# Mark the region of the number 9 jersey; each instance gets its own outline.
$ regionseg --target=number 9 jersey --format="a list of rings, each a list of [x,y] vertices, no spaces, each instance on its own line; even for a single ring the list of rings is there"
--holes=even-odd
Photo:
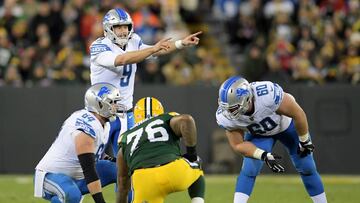
[[[222,113],[223,109],[218,108],[216,115],[217,122],[219,126],[227,130],[240,129],[247,132],[251,133],[252,135],[265,136],[271,136],[282,132],[288,128],[291,122],[291,118],[284,115],[280,115],[276,113],[282,101],[284,93],[282,88],[278,84],[268,81],[263,81],[259,82],[254,82],[250,84],[254,96],[253,101],[254,107],[254,111],[252,115],[241,115],[238,119],[234,120],[229,119],[225,117]]]
[[[110,83],[116,87],[120,90],[120,94],[123,98],[119,103],[123,105],[128,109],[132,109],[135,75],[137,68],[137,64],[128,64],[121,66],[115,67],[115,59],[118,55],[123,54],[127,52],[136,51],[150,47],[151,46],[142,43],[141,37],[134,33],[129,41],[125,47],[125,50],[121,49],[120,47],[113,43],[107,38],[99,38],[91,44],[90,49],[90,68],[91,72],[90,77],[92,85],[98,83],[106,82]]]

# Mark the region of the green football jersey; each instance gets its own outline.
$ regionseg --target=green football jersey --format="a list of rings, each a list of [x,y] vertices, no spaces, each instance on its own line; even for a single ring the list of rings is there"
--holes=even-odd
[[[144,168],[148,168],[160,165],[162,165],[177,159],[181,156],[180,145],[180,137],[174,133],[170,126],[170,121],[173,115],[166,113],[150,119],[136,126],[122,134],[119,142],[125,161],[129,168],[129,175],[131,175],[135,169]]]

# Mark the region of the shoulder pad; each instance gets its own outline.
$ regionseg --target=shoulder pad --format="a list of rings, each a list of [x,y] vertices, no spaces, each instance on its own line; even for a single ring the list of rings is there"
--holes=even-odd
[[[179,113],[175,112],[169,112],[168,114],[172,116],[176,116],[181,115]]]

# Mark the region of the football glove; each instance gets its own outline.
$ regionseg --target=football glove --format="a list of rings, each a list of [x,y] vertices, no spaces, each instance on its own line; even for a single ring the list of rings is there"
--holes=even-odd
[[[196,148],[195,146],[191,147],[186,147],[186,150],[187,152],[181,156],[184,157],[188,162],[192,168],[197,168],[201,169],[202,162],[201,158],[197,155]]]
[[[192,168],[198,169],[202,169],[202,159],[198,156],[196,156],[196,160],[194,161],[190,161],[185,155],[187,154],[184,154],[183,157],[188,163]]]
[[[310,139],[310,136],[305,142],[301,142],[300,140],[299,144],[298,149],[297,151],[301,158],[305,157],[312,152],[313,152],[315,147],[314,146]]]
[[[281,156],[277,155],[273,153],[265,152],[264,151],[261,157],[261,158],[272,171],[276,173],[281,173],[285,171],[284,167],[277,162],[277,159],[281,159]]]

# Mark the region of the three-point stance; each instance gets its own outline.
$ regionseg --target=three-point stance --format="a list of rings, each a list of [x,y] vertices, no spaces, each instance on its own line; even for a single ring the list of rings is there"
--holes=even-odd
[[[126,203],[128,190],[130,189],[130,176],[133,195],[132,203],[162,203],[165,197],[170,193],[185,190],[187,189],[192,203],[204,203],[205,182],[202,171],[200,167],[200,159],[197,155],[196,149],[197,137],[196,127],[193,118],[189,115],[180,115],[176,113],[165,113],[161,104],[157,99],[150,97],[139,99],[134,109],[135,120],[137,125],[120,136],[119,141],[120,146],[117,158],[118,172],[118,182],[119,190],[117,198],[117,203]],[[187,150],[185,154],[181,155],[179,142],[182,137]]]
[[[82,200],[82,195],[90,193],[96,203],[105,203],[101,188],[112,183],[116,183],[116,163],[108,160],[99,160],[103,155],[104,150],[109,138],[108,131],[104,129],[105,123],[115,119],[115,115],[119,108],[116,103],[120,100],[120,94],[118,89],[110,84],[106,83],[101,83],[92,86],[86,91],[85,98],[85,109],[76,111],[69,117],[65,120],[57,137],[45,155],[41,160],[36,167],[34,186],[34,193],[35,197],[41,197],[54,203],[78,203]]]
[[[280,157],[271,152],[276,141],[280,141],[286,148],[296,169],[300,174],[307,191],[314,203],[326,203],[327,201],[322,182],[316,168],[312,153],[314,149],[308,130],[307,118],[305,113],[295,100],[293,96],[284,92],[282,88],[277,84],[268,81],[254,82],[249,84],[247,80],[243,78],[235,76],[230,78],[223,83],[219,90],[218,109],[216,113],[216,117],[218,125],[226,130],[226,135],[233,150],[245,156],[243,162],[242,169],[237,179],[236,190],[234,198],[234,203],[246,203],[253,189],[256,177],[260,172],[264,161],[273,172],[283,172],[284,168],[276,161]]]

